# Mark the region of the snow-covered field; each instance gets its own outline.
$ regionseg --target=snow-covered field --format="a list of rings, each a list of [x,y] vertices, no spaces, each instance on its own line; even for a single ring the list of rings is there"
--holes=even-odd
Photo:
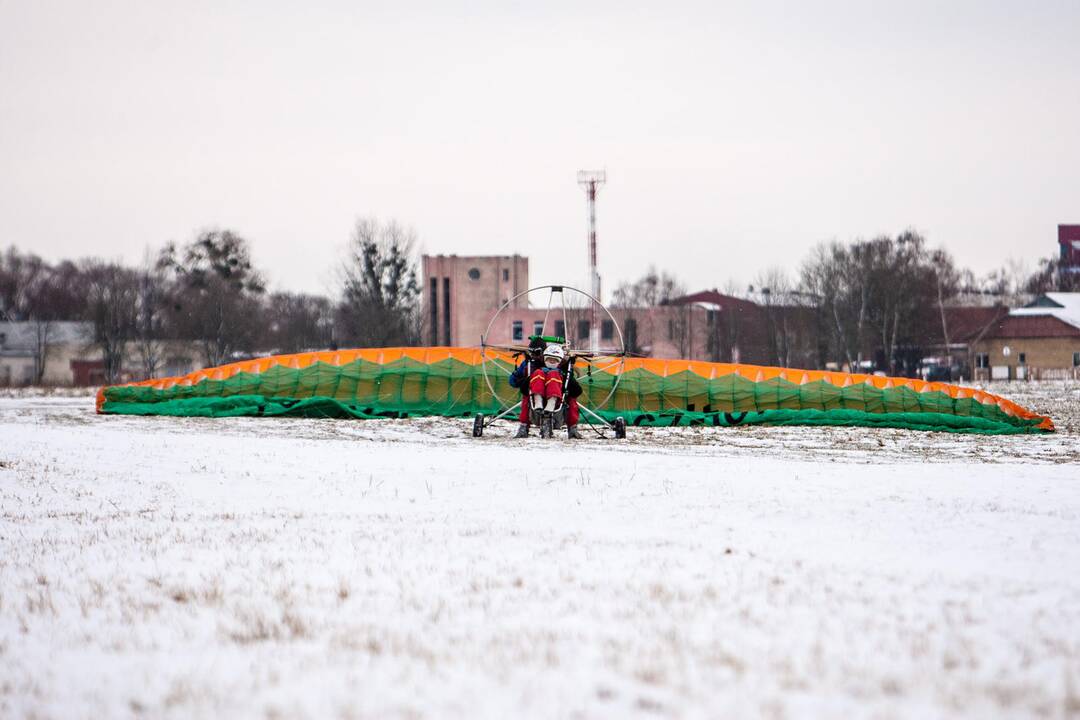
[[[509,424],[475,441],[466,421],[207,420],[95,416],[91,397],[13,394],[0,398],[0,717],[467,718],[1074,717],[1080,715],[1080,385],[1045,384],[992,388],[1055,418],[1060,432],[1053,436],[987,437],[839,428],[632,429],[626,443],[511,440]]]

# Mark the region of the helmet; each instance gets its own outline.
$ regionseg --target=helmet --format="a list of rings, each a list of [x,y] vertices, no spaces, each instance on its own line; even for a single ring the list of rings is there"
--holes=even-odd
[[[544,359],[555,358],[561,363],[565,358],[565,351],[561,345],[552,343],[547,345],[544,351]]]

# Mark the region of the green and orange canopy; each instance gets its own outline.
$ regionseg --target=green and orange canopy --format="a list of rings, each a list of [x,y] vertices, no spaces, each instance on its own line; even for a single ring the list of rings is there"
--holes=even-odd
[[[622,415],[630,425],[740,424],[873,426],[980,433],[1025,433],[1054,431],[1052,420],[983,390],[944,383],[847,373],[651,358],[632,358],[602,367],[579,366],[578,373],[584,392],[581,401],[607,420]],[[102,388],[97,397],[98,413],[223,417],[227,416],[380,417],[446,416],[459,417],[493,413],[518,399],[517,391],[506,382],[503,370],[515,362],[511,355],[476,348],[432,347],[342,350],[274,356],[205,369],[187,375]],[[484,381],[485,362],[491,383]]]

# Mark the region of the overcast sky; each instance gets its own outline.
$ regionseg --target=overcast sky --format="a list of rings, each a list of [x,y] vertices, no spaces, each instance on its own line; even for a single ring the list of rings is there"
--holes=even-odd
[[[681,276],[692,289],[747,282],[771,264],[795,271],[810,246],[823,239],[852,239],[914,227],[980,273],[1014,258],[1036,259],[1056,252],[1056,224],[1080,221],[1080,1],[779,3],[475,2],[470,3],[68,2],[0,0],[0,245],[13,244],[51,258],[97,255],[137,262],[147,247],[191,239],[201,227],[229,227],[247,237],[276,289],[328,291],[356,216],[395,218],[415,228],[425,253],[528,254],[534,282],[586,283],[586,210],[576,170],[606,167],[610,178],[599,200],[599,258],[606,291],[654,263]]]

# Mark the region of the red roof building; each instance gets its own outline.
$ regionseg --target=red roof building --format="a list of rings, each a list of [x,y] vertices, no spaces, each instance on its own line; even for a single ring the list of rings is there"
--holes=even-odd
[[[679,297],[672,301],[673,305],[693,305],[707,309],[706,328],[706,358],[712,361],[813,368],[818,366],[815,313],[812,308],[778,302],[766,305],[724,294],[714,289]]]
[[[983,337],[987,339],[994,338],[1026,339],[1049,338],[1080,338],[1080,328],[1072,325],[1057,317],[1050,315],[1008,315],[995,322]]]
[[[1077,271],[1080,271],[1080,225],[1058,225],[1058,238],[1060,249],[1060,257],[1062,267]]]
[[[1042,296],[1027,307],[1014,310],[1009,314],[994,321],[980,339],[973,343],[978,379],[1047,379],[1080,377],[1080,324],[1070,315],[1076,298],[1066,294],[1057,293]]]

